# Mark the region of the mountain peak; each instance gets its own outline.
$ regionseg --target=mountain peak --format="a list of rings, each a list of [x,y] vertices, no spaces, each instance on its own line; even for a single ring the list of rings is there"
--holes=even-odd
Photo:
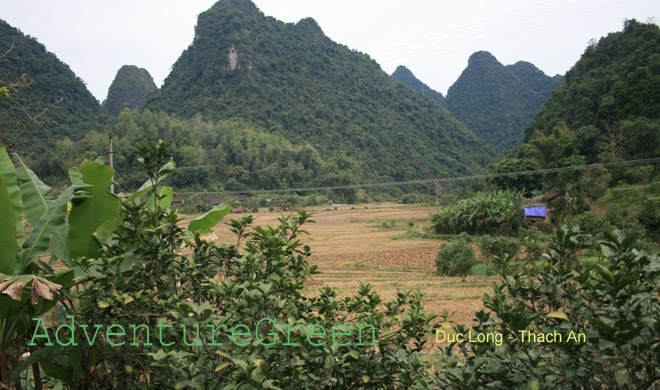
[[[126,108],[131,109],[138,109],[146,100],[146,96],[151,92],[158,89],[147,69],[140,68],[134,65],[123,65],[118,71],[108,91],[108,95],[107,99],[103,104],[110,113],[117,115]]]
[[[402,65],[399,65],[391,76],[395,80],[404,84],[413,90],[432,99],[440,105],[446,107],[445,97],[440,93],[432,89],[418,79],[416,77],[408,68]]]
[[[325,35],[321,28],[315,20],[311,17],[307,17],[300,20],[295,24],[294,28],[299,32],[301,32],[310,36],[321,36],[325,37]]]
[[[477,51],[470,56],[468,60],[468,66],[482,65],[489,64],[500,64],[496,57],[491,54],[490,52],[486,51]]]
[[[223,8],[230,8],[234,9],[248,13],[260,12],[257,6],[250,0],[220,0],[213,5],[212,9]]]
[[[447,96],[447,106],[454,116],[465,124],[478,136],[495,148],[500,153],[518,145],[522,139],[525,130],[531,122],[535,113],[547,98],[559,81],[549,77],[531,63],[520,61],[513,65],[504,66],[488,51],[478,51],[470,56],[467,67],[456,81],[449,89]]]
[[[200,114],[204,119],[216,121],[240,118],[290,140],[293,144],[314,146],[323,158],[332,158],[340,151],[361,163],[361,177],[367,180],[400,180],[439,174],[477,171],[494,153],[445,110],[430,100],[393,81],[370,56],[352,50],[327,38],[313,18],[304,18],[293,25],[261,14],[254,15],[233,9],[228,6],[248,4],[247,0],[221,0],[213,9],[200,14],[193,43],[181,55],[172,68],[161,89],[149,95],[145,106],[154,111],[160,110],[185,118]],[[338,177],[328,177],[323,183],[337,183]]]
[[[407,67],[403,65],[399,65],[395,70],[392,75],[392,77],[401,76],[413,76],[414,78],[414,75]]]

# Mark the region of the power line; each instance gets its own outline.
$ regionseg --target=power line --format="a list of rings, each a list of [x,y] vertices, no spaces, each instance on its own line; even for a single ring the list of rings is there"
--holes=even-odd
[[[582,1],[570,3],[561,7],[550,10],[534,15],[520,19],[485,30],[468,35],[449,41],[445,42],[403,55],[398,56],[392,59],[381,61],[384,63],[392,62],[407,57],[424,52],[453,43],[484,34],[517,24],[529,21],[536,18],[568,8],[577,6],[578,5],[589,1],[591,0],[582,0]],[[430,37],[419,41],[420,42],[431,39]],[[434,36],[437,37],[448,33],[444,33]],[[452,31],[464,29],[463,27]],[[394,49],[383,51],[386,52],[394,50]],[[407,45],[402,45],[397,48],[403,47]],[[380,52],[379,54],[384,52]]]
[[[544,27],[561,22],[565,20],[580,16],[629,1],[631,0],[623,0],[617,2],[608,4],[603,6],[591,9],[546,23],[519,30],[500,36],[473,44],[450,50],[421,59],[406,63],[409,65],[422,62],[448,54],[466,49],[471,47],[480,46],[484,44],[504,38],[522,33],[527,31]],[[387,63],[397,61],[404,57],[421,52],[446,45],[445,43],[440,45],[437,45],[429,49],[421,50],[417,52],[394,58],[389,60],[383,61],[383,63]],[[463,39],[463,38],[455,40],[456,41]]]
[[[424,38],[411,42],[410,42],[387,49],[372,54],[376,55],[386,53],[397,49],[412,45],[418,43],[423,42],[442,36],[455,32],[479,25],[487,22],[499,19],[503,17],[518,13],[526,10],[534,8],[550,3],[554,2],[556,0],[550,0],[545,2],[513,11],[493,17],[486,19],[480,21],[475,23],[463,26],[437,34]]]
[[[614,167],[656,163],[660,163],[660,157],[643,159],[583,165],[541,169],[524,171],[454,177],[446,178],[424,179],[405,181],[381,183],[369,183],[333,186],[308,187],[304,188],[272,189],[255,190],[223,191],[189,192],[174,192],[174,194],[181,195],[242,194],[254,194],[296,192],[323,191],[345,189],[373,188],[432,183],[442,183],[502,177],[524,175],[530,175],[585,170]]]

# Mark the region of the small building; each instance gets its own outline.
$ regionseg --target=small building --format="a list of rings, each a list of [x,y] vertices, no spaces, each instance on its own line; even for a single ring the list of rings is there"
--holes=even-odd
[[[536,207],[525,207],[524,210],[524,215],[525,219],[534,220],[546,220],[548,215],[547,214],[547,208],[544,206],[538,206]]]
[[[185,202],[186,201],[182,198],[175,197],[173,198],[172,199],[172,204],[184,204]]]

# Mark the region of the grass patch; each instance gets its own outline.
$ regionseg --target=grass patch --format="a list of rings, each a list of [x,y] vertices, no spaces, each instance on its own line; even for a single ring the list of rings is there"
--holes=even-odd
[[[655,183],[640,185],[634,185],[627,187],[619,187],[609,188],[605,194],[594,202],[594,206],[608,210],[617,210],[621,212],[625,211],[629,215],[634,211],[639,212],[644,201],[648,199],[657,201],[660,200],[660,182],[653,182]]]
[[[408,220],[413,223],[412,225],[409,223],[407,224],[405,233],[397,235],[392,237],[391,240],[400,240],[421,239],[425,239],[442,240],[449,241],[457,236],[452,235],[440,234],[436,233],[432,230],[431,223],[427,221],[428,222],[421,223]]]
[[[490,264],[479,263],[472,266],[471,271],[472,275],[477,276],[496,276],[498,271],[499,271],[499,268],[497,268],[491,264]]]

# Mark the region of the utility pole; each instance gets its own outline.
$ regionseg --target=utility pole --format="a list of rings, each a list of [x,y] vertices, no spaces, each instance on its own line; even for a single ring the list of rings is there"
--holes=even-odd
[[[111,133],[110,132],[109,139],[109,166],[114,169],[113,162],[113,137]],[[110,193],[114,194],[114,184],[115,183],[111,182],[110,189]]]

